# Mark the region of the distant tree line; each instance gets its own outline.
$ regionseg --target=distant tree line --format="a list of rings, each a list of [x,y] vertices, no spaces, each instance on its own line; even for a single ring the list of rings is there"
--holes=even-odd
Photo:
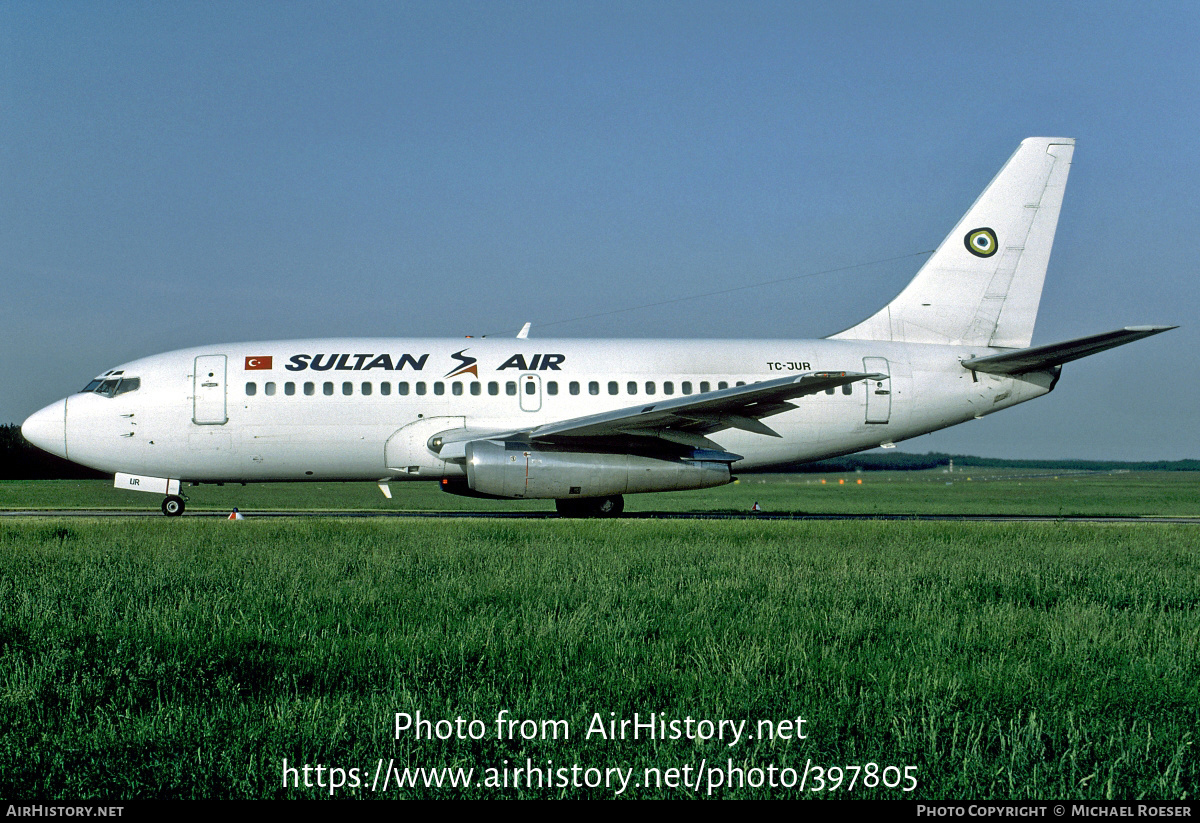
[[[1092,471],[1126,470],[1137,471],[1200,471],[1200,460],[1152,461],[1132,462],[1088,460],[1031,460],[988,458],[969,455],[939,453],[913,454],[891,451],[880,453],[862,453],[810,463],[796,464],[771,471],[807,473],[830,473],[860,471],[928,470],[947,466],[952,459],[955,468],[1008,468]]]
[[[84,467],[45,452],[28,443],[21,434],[19,425],[14,424],[0,426],[0,479],[6,480],[21,479],[79,479],[104,478],[110,476]]]
[[[1135,470],[1200,471],[1200,460],[1131,462],[1078,460],[1013,460],[940,453],[914,454],[895,452],[880,453],[862,453],[821,461],[776,468],[772,472],[829,473],[867,471],[927,470],[947,466],[952,459],[956,468],[1014,468],[1076,470],[1080,471]],[[0,479],[79,479],[104,478],[110,475],[83,467],[47,453],[29,444],[22,436],[18,424],[0,425]]]

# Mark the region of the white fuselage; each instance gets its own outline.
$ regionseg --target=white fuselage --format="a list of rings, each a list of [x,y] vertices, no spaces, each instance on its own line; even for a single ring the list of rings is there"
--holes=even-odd
[[[37,445],[97,470],[206,482],[235,481],[427,479],[462,476],[462,465],[441,459],[426,446],[431,435],[450,429],[511,431],[664,399],[809,372],[848,371],[890,375],[794,400],[796,408],[764,419],[780,438],[730,428],[711,436],[722,448],[745,457],[731,466],[735,472],[816,460],[889,444],[975,418],[1048,393],[1058,376],[1052,370],[1013,376],[969,372],[959,361],[996,352],[986,347],[843,340],[750,340],[416,339],[350,338],[283,341],[200,347],[140,359],[116,368],[117,377],[139,379],[138,389],[110,396],[93,391],[73,395],[37,413],[26,426],[42,435]]]

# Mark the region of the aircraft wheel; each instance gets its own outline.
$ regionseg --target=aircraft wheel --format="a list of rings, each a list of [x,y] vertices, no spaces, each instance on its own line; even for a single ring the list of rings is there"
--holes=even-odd
[[[608,497],[595,498],[590,501],[589,513],[593,516],[600,517],[615,517],[620,515],[623,511],[624,504],[622,495],[613,495]]]
[[[185,508],[184,500],[180,496],[170,495],[163,500],[161,507],[164,514],[168,516],[178,516],[182,514]]]

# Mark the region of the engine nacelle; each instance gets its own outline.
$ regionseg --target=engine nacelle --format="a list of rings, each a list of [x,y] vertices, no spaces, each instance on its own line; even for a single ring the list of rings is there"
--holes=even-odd
[[[465,447],[467,480],[470,489],[481,494],[504,498],[549,499],[584,498],[645,492],[700,489],[728,484],[731,480],[729,462],[648,457],[642,455],[541,450],[528,444],[480,440],[469,442]]]

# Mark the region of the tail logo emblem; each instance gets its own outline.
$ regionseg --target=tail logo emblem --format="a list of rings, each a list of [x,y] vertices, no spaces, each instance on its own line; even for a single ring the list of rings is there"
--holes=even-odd
[[[969,232],[965,237],[965,247],[973,254],[982,258],[990,257],[996,252],[998,245],[997,239],[993,230],[989,228],[979,228]]]

